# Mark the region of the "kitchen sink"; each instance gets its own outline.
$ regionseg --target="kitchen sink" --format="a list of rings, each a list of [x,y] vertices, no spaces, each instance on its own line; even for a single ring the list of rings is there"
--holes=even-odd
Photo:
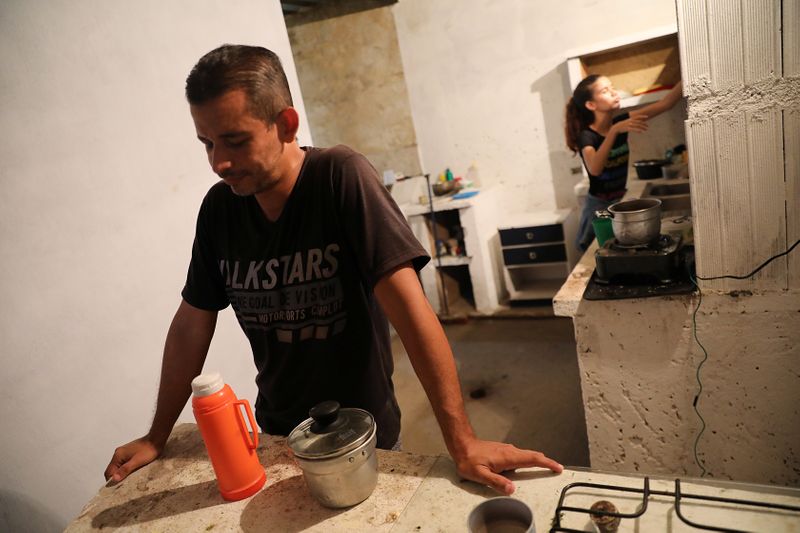
[[[667,184],[653,185],[645,189],[645,195],[650,196],[658,197],[682,194],[690,194],[690,184],[686,181],[681,183]]]
[[[662,201],[661,206],[662,213],[669,212],[681,212],[684,214],[691,214],[691,200],[689,195],[682,196],[660,197],[658,198]]]
[[[648,183],[643,191],[642,198],[658,198],[662,202],[661,207],[662,213],[667,212],[672,214],[677,213],[691,215],[690,184],[688,180],[683,180],[679,182],[671,183],[658,182],[656,183]]]

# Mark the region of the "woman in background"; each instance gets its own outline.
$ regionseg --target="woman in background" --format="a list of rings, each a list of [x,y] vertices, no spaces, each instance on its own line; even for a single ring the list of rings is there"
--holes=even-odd
[[[609,79],[604,76],[590,75],[579,83],[566,107],[566,145],[575,153],[580,155],[589,176],[590,188],[581,216],[575,244],[584,252],[595,238],[592,223],[596,211],[605,209],[625,195],[629,157],[627,132],[645,132],[648,120],[674,107],[682,95],[682,83],[678,83],[660,100],[644,107],[614,116],[620,108],[620,98]]]

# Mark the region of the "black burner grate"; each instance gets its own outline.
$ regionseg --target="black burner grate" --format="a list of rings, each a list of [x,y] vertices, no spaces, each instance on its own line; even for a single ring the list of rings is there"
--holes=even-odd
[[[581,513],[590,515],[615,517],[621,519],[634,519],[640,517],[647,511],[648,501],[651,495],[674,497],[674,506],[676,515],[686,524],[698,529],[732,533],[748,533],[743,531],[702,524],[691,521],[682,514],[680,505],[682,500],[689,499],[756,507],[795,512],[800,513],[800,507],[771,503],[712,496],[685,494],[681,492],[680,479],[675,479],[675,492],[651,490],[649,486],[649,478],[645,476],[643,488],[636,488],[581,482],[571,483],[562,489],[550,532],[585,533],[585,531],[561,527],[561,514],[567,512]],[[622,513],[608,512],[577,507],[565,506],[564,501],[568,491],[578,487],[583,488],[593,488],[614,491],[642,494],[642,502],[637,512],[633,513]]]

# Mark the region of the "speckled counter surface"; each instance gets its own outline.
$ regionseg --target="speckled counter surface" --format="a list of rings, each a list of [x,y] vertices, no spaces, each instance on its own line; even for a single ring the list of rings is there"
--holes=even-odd
[[[450,458],[378,450],[379,477],[376,489],[367,500],[351,508],[336,510],[324,508],[312,498],[283,438],[261,436],[258,453],[268,475],[265,487],[252,497],[236,502],[225,502],[219,494],[213,472],[198,431],[194,424],[182,424],[175,429],[162,458],[132,474],[119,485],[103,487],[65,531],[70,532],[100,531],[169,532],[205,531],[284,532],[301,531],[340,532],[464,532],[469,511],[483,500],[496,496],[494,492],[477,484],[460,480]],[[508,474],[518,487],[514,495],[533,509],[537,532],[549,531],[560,492],[565,485],[575,482],[612,483],[630,487],[641,487],[643,478],[567,469],[561,476],[539,469],[528,469]],[[800,513],[743,513],[719,506],[700,511],[688,504],[690,516],[741,529],[780,532],[800,532]],[[732,498],[748,498],[800,506],[800,490],[730,484],[713,486],[686,481],[684,492],[721,495]],[[693,531],[675,519],[670,498],[651,496],[649,510],[642,519],[624,521],[619,531]],[[586,489],[569,495],[566,504],[587,507],[602,497]],[[636,496],[612,494],[611,498],[622,512],[633,512],[640,501]],[[572,513],[564,518],[563,526],[592,531],[587,515]],[[652,489],[671,490],[671,480],[652,480]]]
[[[199,432],[194,424],[181,424],[173,431],[162,458],[133,473],[117,486],[104,486],[67,528],[67,532],[100,531],[169,532],[208,531],[237,531],[252,532],[275,531],[389,531],[435,462],[435,457],[378,450],[379,477],[376,489],[367,500],[351,508],[336,510],[322,507],[312,497],[284,439],[266,435],[260,435],[258,453],[268,479],[263,489],[252,497],[236,502],[225,502],[218,492],[215,476]]]
[[[485,499],[497,496],[491,489],[457,479],[452,461],[446,457],[439,458],[392,529],[392,533],[445,533],[467,531],[467,518],[471,510]],[[546,533],[553,527],[556,508],[563,488],[572,483],[606,484],[642,490],[644,485],[644,477],[568,469],[559,475],[538,469],[525,469],[507,475],[518,486],[513,497],[525,502],[533,511],[536,533]],[[684,499],[681,508],[686,517],[697,522],[740,530],[779,533],[800,532],[800,512],[746,509],[718,503],[710,504]],[[711,482],[686,479],[681,484],[681,492],[687,494],[760,501],[800,507],[800,490],[725,482]],[[645,513],[639,518],[622,520],[618,532],[695,532],[699,530],[681,522],[674,512],[674,497],[651,494]],[[586,509],[599,500],[611,500],[621,513],[635,513],[642,501],[641,494],[603,491],[595,488],[576,487],[568,492],[563,504]],[[560,527],[581,531],[596,532],[588,515],[575,512],[563,512]],[[674,479],[649,479],[650,491],[674,492]]]

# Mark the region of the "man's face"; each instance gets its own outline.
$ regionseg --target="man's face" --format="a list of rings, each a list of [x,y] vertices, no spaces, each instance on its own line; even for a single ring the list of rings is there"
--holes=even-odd
[[[276,124],[267,124],[263,120],[252,115],[248,108],[247,95],[241,90],[233,90],[203,104],[190,106],[198,137],[205,146],[209,162],[213,170],[237,195],[247,196],[267,191],[276,185],[280,180],[279,165],[284,146],[279,138]]]

